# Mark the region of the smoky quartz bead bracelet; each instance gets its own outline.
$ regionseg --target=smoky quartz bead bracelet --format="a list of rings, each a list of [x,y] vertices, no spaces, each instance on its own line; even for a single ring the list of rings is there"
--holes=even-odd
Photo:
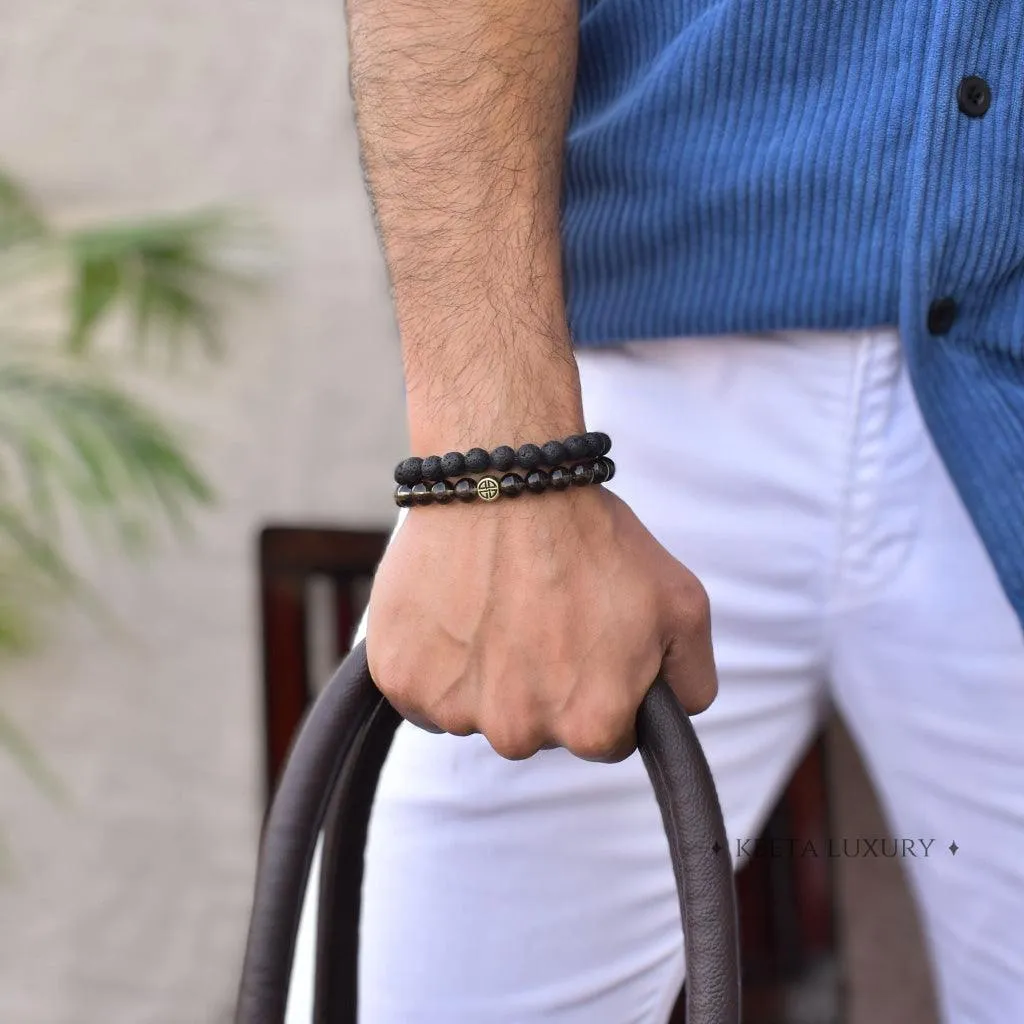
[[[595,459],[583,461],[571,466],[555,466],[550,472],[537,467],[524,476],[514,472],[485,476],[477,480],[466,477],[453,484],[447,480],[439,480],[429,484],[421,480],[414,484],[399,483],[393,497],[397,506],[404,507],[479,501],[487,502],[514,499],[526,491],[539,495],[549,490],[560,491],[571,487],[606,483],[614,477],[615,463],[604,455]]]

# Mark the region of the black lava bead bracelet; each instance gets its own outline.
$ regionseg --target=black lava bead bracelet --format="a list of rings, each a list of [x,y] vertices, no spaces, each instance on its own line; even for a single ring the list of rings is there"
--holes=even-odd
[[[404,459],[395,469],[394,478],[397,484],[412,487],[418,484],[439,482],[468,473],[484,473],[492,469],[505,473],[517,467],[530,472],[544,467],[557,468],[568,462],[605,457],[611,449],[611,438],[603,432],[589,432],[568,437],[563,441],[550,441],[543,445],[523,444],[517,450],[505,444],[490,452],[478,447],[471,448],[466,453],[450,452],[443,456],[432,455],[425,458],[411,457]]]
[[[503,498],[515,498],[525,491],[541,493],[550,489],[560,491],[572,486],[582,486],[605,483],[613,478],[616,464],[609,458],[601,456],[591,461],[583,461],[571,466],[556,466],[549,472],[539,468],[532,469],[525,477],[512,471],[499,477],[485,476],[478,480],[463,477],[454,484],[447,480],[436,481],[431,486],[422,481],[412,485],[400,484],[396,487],[394,499],[399,508],[435,504],[447,504],[454,500],[465,502],[478,501],[491,502]]]

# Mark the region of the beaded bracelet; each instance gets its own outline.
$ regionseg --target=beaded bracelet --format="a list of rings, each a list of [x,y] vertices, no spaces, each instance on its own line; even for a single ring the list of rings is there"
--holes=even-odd
[[[558,468],[567,462],[606,456],[611,448],[611,438],[603,432],[590,432],[569,436],[563,441],[550,441],[543,445],[525,444],[516,449],[504,444],[490,452],[478,447],[471,448],[465,454],[453,451],[443,456],[432,455],[425,458],[411,457],[404,459],[395,469],[394,477],[396,484],[413,486],[423,482],[431,483],[461,476],[465,473],[483,473],[493,469],[504,473],[516,466],[529,472],[544,467]]]
[[[616,464],[609,458],[602,456],[592,461],[579,462],[572,466],[557,466],[549,473],[542,469],[534,469],[525,478],[517,473],[507,473],[498,479],[493,476],[485,476],[478,480],[463,478],[454,484],[447,480],[438,481],[429,486],[423,480],[413,485],[399,484],[394,493],[395,504],[401,507],[421,506],[431,504],[446,504],[455,499],[466,503],[479,499],[486,502],[492,502],[501,498],[515,498],[525,490],[534,493],[542,493],[549,489],[561,491],[571,486],[581,486],[606,483],[613,478]]]

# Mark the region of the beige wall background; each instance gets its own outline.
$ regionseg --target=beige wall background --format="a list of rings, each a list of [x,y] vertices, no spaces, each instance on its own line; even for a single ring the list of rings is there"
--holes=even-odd
[[[11,858],[0,879],[0,1020],[6,1024],[211,1024],[229,1019],[248,903],[259,818],[258,646],[254,578],[255,533],[270,518],[390,526],[389,471],[405,448],[400,365],[383,274],[361,185],[348,100],[341,0],[217,0],[0,0],[0,163],[23,179],[56,217],[76,220],[225,202],[257,212],[278,231],[271,288],[265,299],[233,310],[228,327],[229,360],[212,369],[195,359],[157,389],[161,402],[185,428],[221,497],[217,508],[198,517],[194,538],[165,544],[145,564],[127,564],[108,551],[89,555],[88,570],[116,619],[116,628],[71,612],[57,618],[44,654],[0,670],[0,704],[29,734],[68,787],[67,805],[52,804],[0,756],[0,826]]]

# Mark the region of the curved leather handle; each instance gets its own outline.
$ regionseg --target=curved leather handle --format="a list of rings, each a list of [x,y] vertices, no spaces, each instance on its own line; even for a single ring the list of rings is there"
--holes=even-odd
[[[292,748],[265,825],[235,1019],[236,1024],[283,1024],[300,917],[310,868],[320,831],[330,810],[322,875],[321,920],[317,966],[315,1024],[356,1024],[357,937],[363,849],[376,780],[400,718],[372,683],[362,642],[349,654],[312,708]],[[740,1024],[740,1000],[738,937],[732,866],[723,820],[711,774],[689,719],[665,683],[658,678],[642,704],[637,721],[639,747],[661,808],[679,892],[686,951],[687,1024]]]

